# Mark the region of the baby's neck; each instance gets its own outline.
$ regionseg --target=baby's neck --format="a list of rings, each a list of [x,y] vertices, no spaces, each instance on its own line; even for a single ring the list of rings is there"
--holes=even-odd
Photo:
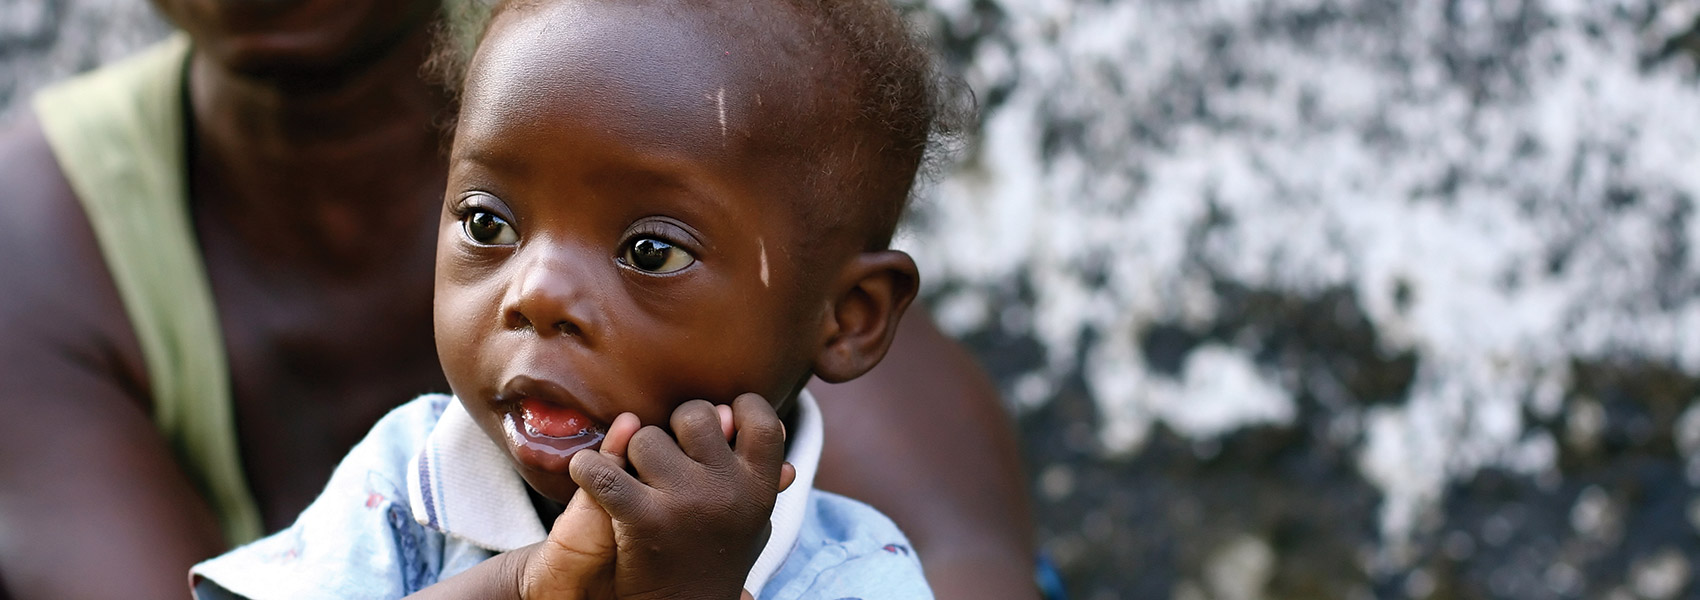
[[[565,505],[554,501],[539,493],[528,484],[526,488],[527,493],[533,507],[542,524],[545,531],[551,530],[554,522],[564,511]]]

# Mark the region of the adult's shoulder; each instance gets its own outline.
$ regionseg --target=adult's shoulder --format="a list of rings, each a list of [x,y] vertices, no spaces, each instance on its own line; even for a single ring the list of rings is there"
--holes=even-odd
[[[90,250],[98,252],[81,207],[53,152],[39,121],[27,107],[14,117],[0,122],[0,190],[4,190],[5,202],[0,202],[0,216],[14,233],[0,240],[0,244],[11,246],[48,243],[58,247],[68,247],[80,237],[86,237]],[[46,230],[76,229],[57,222],[51,227],[26,228],[21,226],[31,221],[70,218],[89,236],[69,235],[49,235]],[[12,260],[0,264],[9,266]]]
[[[0,489],[7,489],[7,502],[0,502],[0,520],[9,525],[0,540],[0,567],[17,597],[165,597],[182,592],[181,570],[220,546],[218,522],[174,460],[170,448],[154,426],[140,352],[86,217],[32,116],[26,115],[0,124],[0,330],[0,476]]]
[[[41,373],[7,373],[16,369],[52,368],[54,362],[70,363],[116,379],[139,398],[146,398],[146,374],[137,342],[87,216],[34,115],[27,111],[0,124],[0,225],[6,233],[0,235],[0,280],[7,290],[0,298],[0,380]]]

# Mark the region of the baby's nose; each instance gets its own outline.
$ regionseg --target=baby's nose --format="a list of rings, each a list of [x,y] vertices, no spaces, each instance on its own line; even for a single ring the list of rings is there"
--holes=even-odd
[[[576,337],[588,342],[588,333],[595,329],[596,321],[592,278],[583,265],[560,253],[549,253],[523,261],[508,292],[504,307],[504,323],[511,329],[529,329],[541,337],[563,336]]]

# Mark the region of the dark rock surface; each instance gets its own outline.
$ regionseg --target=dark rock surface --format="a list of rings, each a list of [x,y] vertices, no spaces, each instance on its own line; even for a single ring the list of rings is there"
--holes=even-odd
[[[978,95],[983,125],[961,160],[918,205],[899,243],[921,261],[939,320],[978,351],[1003,386],[1022,434],[1044,547],[1078,598],[1700,598],[1700,407],[1700,270],[1690,249],[1700,242],[1700,97],[1694,57],[1700,46],[1700,2],[1293,0],[929,0],[919,17]],[[0,106],[15,112],[24,93],[48,81],[123,54],[167,31],[140,2],[111,0],[0,0]]]

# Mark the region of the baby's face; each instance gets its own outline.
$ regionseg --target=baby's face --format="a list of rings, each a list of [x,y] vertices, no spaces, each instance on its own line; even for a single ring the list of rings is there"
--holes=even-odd
[[[505,448],[535,490],[564,503],[576,489],[566,474],[570,452],[598,441],[602,430],[621,412],[634,412],[643,423],[664,426],[674,407],[693,398],[724,403],[747,391],[779,403],[791,397],[806,380],[831,307],[824,291],[829,276],[799,270],[791,250],[805,243],[788,195],[797,193],[796,177],[762,150],[763,128],[775,126],[756,93],[776,93],[771,81],[761,88],[704,29],[621,4],[555,4],[507,11],[494,22],[472,64],[453,151],[437,255],[435,329],[440,358],[453,390],[485,432]]]

